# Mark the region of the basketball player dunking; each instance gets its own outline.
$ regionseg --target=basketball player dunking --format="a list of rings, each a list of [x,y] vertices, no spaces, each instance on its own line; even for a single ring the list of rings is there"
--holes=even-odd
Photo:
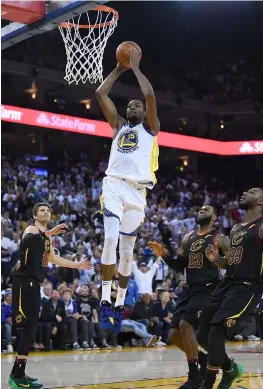
[[[241,376],[244,370],[243,366],[237,364],[231,359],[227,355],[225,351],[225,340],[229,330],[233,331],[236,325],[247,316],[253,313],[261,298],[263,291],[263,218],[262,214],[263,206],[263,191],[258,188],[253,188],[243,194],[240,200],[240,208],[246,210],[245,222],[235,225],[230,234],[230,249],[228,255],[228,263],[226,273],[226,278],[219,285],[207,302],[200,316],[199,327],[197,338],[200,345],[208,350],[208,364],[205,382],[200,387],[200,389],[212,389],[214,385],[218,371],[222,368],[223,372],[222,380],[219,384],[218,389],[229,389],[234,381]],[[208,254],[210,260],[215,260],[218,255],[218,248],[213,246]]]
[[[199,351],[195,333],[198,323],[198,316],[205,305],[208,298],[219,283],[219,267],[224,266],[227,260],[222,256],[212,263],[207,256],[208,249],[216,243],[222,252],[227,254],[229,247],[229,239],[223,235],[213,227],[216,217],[215,210],[210,206],[206,205],[201,208],[196,219],[196,223],[199,226],[197,231],[193,231],[185,235],[180,250],[178,258],[174,259],[167,253],[162,245],[156,242],[149,242],[149,245],[157,256],[161,256],[168,265],[177,272],[183,273],[186,268],[186,280],[188,288],[181,296],[174,312],[169,336],[172,344],[174,344],[186,354],[189,368],[188,380],[179,389],[198,389],[206,372],[207,357],[203,352]],[[202,366],[199,374],[198,362]]]
[[[103,190],[101,198],[101,202],[104,218],[105,237],[102,258],[102,294],[100,312],[101,327],[105,330],[109,330],[116,334],[120,331],[124,302],[129,278],[131,274],[134,245],[138,231],[144,219],[144,209],[146,205],[146,188],[152,189],[156,181],[154,172],[158,169],[158,153],[157,135],[160,129],[154,92],[152,86],[139,69],[139,58],[138,53],[135,49],[131,54],[130,66],[138,81],[146,101],[146,113],[142,101],[138,100],[131,100],[127,108],[127,121],[119,116],[116,108],[109,96],[110,91],[114,83],[127,68],[123,68],[119,63],[116,68],[105,80],[95,93],[106,119],[113,129],[113,139],[108,167],[106,171],[106,176],[103,181]],[[116,262],[116,250],[120,234],[119,250],[120,254],[119,273],[119,283],[115,307],[111,304],[111,289],[112,279]]]
[[[39,317],[41,301],[40,292],[40,285],[44,280],[46,269],[49,261],[62,267],[85,269],[89,269],[93,266],[87,260],[80,263],[74,262],[55,255],[51,242],[51,236],[65,232],[67,225],[61,224],[48,231],[47,226],[51,218],[50,205],[45,203],[37,203],[33,209],[33,216],[35,221],[35,225],[27,227],[22,236],[20,246],[20,253],[21,265],[19,269],[15,274],[12,287],[12,325],[19,334],[16,359],[8,381],[13,389],[39,389],[43,387],[43,384],[36,383],[37,379],[26,376],[25,371],[26,364],[30,348],[33,340],[36,334]]]

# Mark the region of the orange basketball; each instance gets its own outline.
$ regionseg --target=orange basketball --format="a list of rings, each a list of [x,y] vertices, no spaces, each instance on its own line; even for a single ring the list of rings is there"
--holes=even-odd
[[[130,67],[130,58],[131,52],[134,48],[135,49],[139,52],[139,60],[141,60],[142,55],[142,51],[139,45],[134,42],[130,41],[127,41],[120,44],[117,49],[116,54],[117,61],[124,67]]]

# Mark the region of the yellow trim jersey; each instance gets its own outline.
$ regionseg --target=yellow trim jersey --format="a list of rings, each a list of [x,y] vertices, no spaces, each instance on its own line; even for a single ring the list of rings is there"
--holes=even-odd
[[[125,179],[135,183],[144,185],[149,188],[152,188],[157,181],[154,173],[158,170],[158,164],[159,150],[156,136],[150,132],[145,123],[141,123],[135,126],[125,123],[115,138],[112,143],[110,157],[107,170],[105,175]]]

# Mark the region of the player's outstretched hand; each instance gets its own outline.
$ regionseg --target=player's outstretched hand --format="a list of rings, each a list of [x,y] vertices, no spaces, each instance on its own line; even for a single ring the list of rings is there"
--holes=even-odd
[[[210,262],[214,262],[217,258],[219,254],[218,245],[216,241],[214,245],[210,244],[206,249],[205,252],[207,258]]]
[[[139,50],[134,49],[131,51],[130,60],[130,67],[133,71],[138,69],[139,67],[140,55],[138,51]]]
[[[68,225],[64,223],[60,224],[56,226],[50,230],[46,231],[45,235],[46,234],[48,236],[56,235],[61,234],[66,232],[68,228]]]
[[[148,242],[148,245],[157,256],[164,257],[166,253],[165,251],[165,247],[161,244],[157,242],[150,242],[152,241]]]
[[[77,269],[82,270],[89,270],[94,267],[93,266],[90,262],[89,260],[85,259],[85,260],[77,264]]]

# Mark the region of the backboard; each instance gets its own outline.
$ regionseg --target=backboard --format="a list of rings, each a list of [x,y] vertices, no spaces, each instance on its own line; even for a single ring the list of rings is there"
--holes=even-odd
[[[56,1],[44,1],[45,5],[45,15],[32,23],[28,24],[19,23],[15,21],[2,28],[1,29],[1,43],[2,41],[1,49],[3,50],[35,35],[50,31],[58,27],[60,23],[78,16],[86,11],[94,8],[99,5],[103,5],[107,3],[107,1],[96,1],[78,0]],[[23,6],[27,3],[28,10],[30,13],[30,3],[38,3],[34,1],[20,2],[2,1],[2,17],[8,20],[8,7],[12,8],[14,3],[24,3]],[[7,3],[7,10],[3,12],[4,3]],[[15,20],[16,16],[12,19]]]

